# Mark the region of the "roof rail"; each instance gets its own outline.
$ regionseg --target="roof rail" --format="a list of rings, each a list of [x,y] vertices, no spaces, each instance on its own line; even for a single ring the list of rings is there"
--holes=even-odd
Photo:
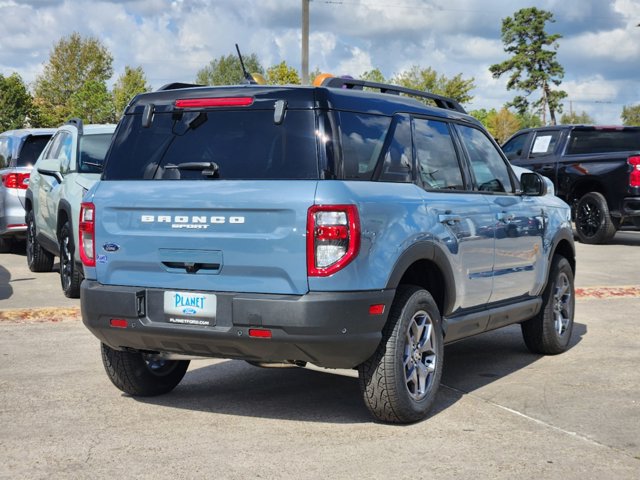
[[[66,121],[65,124],[70,125],[72,125],[76,127],[78,131],[78,134],[81,135],[83,134],[83,122],[81,118],[75,117]]]
[[[431,100],[440,108],[457,111],[462,113],[466,113],[463,107],[454,99],[427,92],[407,88],[398,86],[367,81],[363,80],[334,77],[326,78],[322,83],[322,87],[341,88],[359,90],[363,90],[363,87],[366,87],[378,90],[382,93],[397,95],[401,93]]]
[[[201,87],[206,86],[204,85],[198,84],[194,84],[178,82],[174,82],[172,83],[166,84],[157,89],[156,91],[163,91],[186,88]]]

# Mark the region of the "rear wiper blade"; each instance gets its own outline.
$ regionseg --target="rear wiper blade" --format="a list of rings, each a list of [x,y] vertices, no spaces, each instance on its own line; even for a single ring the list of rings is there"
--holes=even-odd
[[[184,162],[177,164],[169,164],[164,167],[166,169],[190,170],[193,171],[201,171],[203,176],[213,177],[215,178],[219,177],[219,167],[217,163],[213,162]]]

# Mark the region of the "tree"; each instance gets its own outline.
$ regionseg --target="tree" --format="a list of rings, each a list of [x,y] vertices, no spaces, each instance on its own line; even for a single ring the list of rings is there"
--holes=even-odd
[[[491,115],[495,115],[497,113],[495,109],[492,109],[488,111],[483,108],[481,109],[473,110],[468,113],[472,116],[478,120],[486,127],[488,127],[488,119]]]
[[[464,80],[461,73],[452,78],[448,78],[444,75],[440,75],[430,67],[422,69],[419,66],[415,65],[408,70],[397,75],[392,79],[392,83],[408,88],[431,92],[432,93],[452,98],[463,104],[470,102],[474,97],[468,93],[475,87],[474,82],[474,78]]]
[[[112,91],[116,120],[119,120],[130,100],[138,94],[150,91],[151,88],[147,81],[145,74],[141,66],[134,68],[125,65],[125,71],[117,80]]]
[[[571,112],[568,114],[563,114],[560,120],[560,124],[596,124],[595,120],[585,111],[581,111],[583,112],[579,114],[575,112]]]
[[[0,132],[12,129],[23,128],[27,123],[32,121],[34,116],[34,109],[33,100],[26,87],[22,79],[16,72],[11,75],[6,77],[0,74]]]
[[[43,74],[37,77],[35,83],[35,94],[36,104],[40,107],[43,123],[50,126],[57,126],[74,114],[83,117],[87,116],[82,110],[78,110],[78,100],[73,100],[75,94],[83,95],[85,93],[79,93],[82,89],[95,90],[97,84],[103,84],[106,91],[106,82],[112,75],[113,71],[112,66],[113,58],[109,51],[97,38],[91,37],[84,38],[78,33],[74,32],[68,38],[63,38],[55,44],[51,52],[49,60],[45,65]],[[111,103],[111,98],[101,97],[103,101]],[[99,110],[105,110],[108,106],[102,105]],[[86,83],[93,83],[87,88]],[[72,106],[72,100],[77,102]]]
[[[621,116],[624,125],[631,126],[640,126],[640,104],[636,105],[624,106]]]
[[[301,80],[296,69],[287,65],[285,61],[284,61],[267,69],[266,76],[267,83],[273,85],[301,85]]]
[[[516,115],[511,112],[504,106],[501,110],[497,111],[493,110],[487,117],[487,129],[496,140],[500,144],[504,143],[507,139],[521,128],[521,124]]]
[[[516,12],[513,17],[508,17],[502,20],[502,40],[505,46],[503,50],[513,56],[501,63],[492,65],[489,69],[495,79],[506,73],[511,72],[507,85],[507,90],[519,90],[524,92],[525,96],[516,96],[509,105],[515,107],[521,115],[529,109],[529,102],[527,98],[535,91],[540,90],[540,98],[532,103],[533,107],[541,111],[544,123],[546,123],[546,111],[549,110],[551,124],[556,125],[556,112],[561,113],[562,109],[561,100],[567,96],[566,92],[559,90],[551,90],[551,84],[559,86],[564,75],[564,69],[556,60],[558,45],[557,40],[563,37],[558,34],[548,34],[545,30],[545,22],[554,22],[552,13],[532,7],[522,9]],[[545,49],[548,45],[552,50]]]
[[[69,103],[70,110],[69,117],[78,117],[82,119],[87,123],[108,123],[114,120],[115,113],[113,107],[112,98],[104,82],[94,81],[86,81],[82,87],[71,96]]]
[[[360,78],[363,80],[378,83],[387,83],[387,81],[382,73],[377,67],[372,70],[370,70],[363,73]]]
[[[534,128],[542,126],[542,121],[538,115],[530,111],[522,112],[517,112],[516,115],[521,124],[521,128]]]
[[[207,85],[234,85],[241,84],[244,78],[239,58],[235,55],[230,54],[226,56],[222,56],[217,59],[212,60],[209,65],[199,70],[196,76],[196,83]],[[257,73],[264,74],[264,70],[259,61],[257,55],[253,53],[247,56],[243,56],[244,65],[249,73]]]

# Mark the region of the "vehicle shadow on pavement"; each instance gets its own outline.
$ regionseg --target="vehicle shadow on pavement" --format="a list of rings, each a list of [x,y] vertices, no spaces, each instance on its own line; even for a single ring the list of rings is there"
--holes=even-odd
[[[160,397],[144,398],[138,397],[135,401],[169,407],[230,415],[342,424],[357,423],[371,423],[372,419],[362,401],[356,371],[315,370],[297,367],[272,369],[259,368],[242,361],[231,360],[201,367],[194,361],[181,383],[172,393]],[[445,348],[445,362],[442,385],[449,388],[441,388],[430,416],[434,416],[457,402],[464,395],[509,375],[534,363],[543,356],[528,353],[521,336],[519,324],[450,345]],[[581,341],[586,332],[586,325],[575,323],[571,348]]]
[[[608,243],[612,245],[635,246],[640,246],[640,232],[636,231],[626,230],[619,230],[616,234]]]

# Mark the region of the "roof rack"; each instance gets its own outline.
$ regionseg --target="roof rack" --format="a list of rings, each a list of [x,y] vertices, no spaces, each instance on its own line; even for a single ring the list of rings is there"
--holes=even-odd
[[[75,117],[74,117],[65,122],[65,124],[70,125],[72,125],[76,127],[78,131],[78,134],[81,135],[83,134],[83,122],[81,118]]]
[[[454,99],[427,92],[407,88],[393,85],[379,83],[362,80],[334,77],[326,78],[322,83],[322,87],[342,88],[358,90],[362,90],[366,87],[378,90],[382,93],[397,95],[401,93],[431,100],[440,108],[457,111],[462,113],[466,113],[463,107]]]
[[[157,89],[156,91],[163,91],[186,88],[201,87],[206,86],[204,85],[198,84],[194,84],[178,82],[174,82],[172,83],[166,84]]]

